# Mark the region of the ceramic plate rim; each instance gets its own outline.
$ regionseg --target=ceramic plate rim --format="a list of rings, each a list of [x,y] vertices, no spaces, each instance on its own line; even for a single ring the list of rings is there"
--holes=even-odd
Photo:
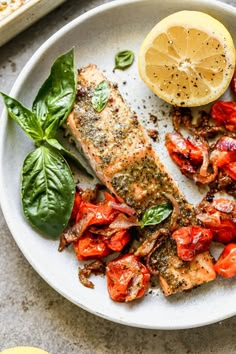
[[[174,327],[169,325],[142,325],[116,318],[111,315],[107,316],[88,307],[79,302],[75,302],[71,297],[47,278],[47,275],[43,274],[32,259],[28,250],[18,244],[18,239],[16,226],[12,220],[8,206],[7,199],[4,192],[2,175],[4,170],[2,167],[0,170],[0,203],[5,220],[16,243],[25,257],[37,273],[56,291],[71,302],[85,310],[105,319],[118,323],[134,327],[150,329],[176,330],[203,326],[214,323],[233,316],[236,314],[236,310],[221,316],[214,317],[196,322],[195,324],[185,325],[175,325]],[[64,26],[43,43],[24,66],[16,80],[10,92],[11,96],[15,97],[17,96],[22,85],[33,67],[34,63],[39,59],[50,46],[71,29],[85,21],[91,17],[95,16],[104,11],[132,3],[141,3],[146,0],[114,0],[114,1],[101,5],[92,9],[76,18]],[[0,168],[2,163],[4,151],[4,138],[7,133],[6,125],[7,123],[7,115],[6,110],[4,107],[1,117],[1,122],[2,128],[0,131]],[[214,0],[193,0],[193,2],[211,5],[215,8],[231,12],[233,11],[236,18],[236,10],[233,6]],[[188,3],[188,0],[182,0],[182,3]]]

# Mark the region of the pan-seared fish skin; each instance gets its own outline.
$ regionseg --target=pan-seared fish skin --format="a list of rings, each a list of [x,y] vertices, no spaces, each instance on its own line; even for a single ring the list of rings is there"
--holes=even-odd
[[[169,195],[173,196],[179,205],[181,211],[177,221],[180,228],[196,222],[194,207],[188,203],[168,173],[156,154],[143,128],[138,121],[137,116],[125,103],[116,86],[109,82],[110,88],[110,98],[104,110],[99,113],[92,108],[91,100],[96,86],[102,81],[106,79],[96,66],[92,64],[78,72],[77,96],[74,108],[67,121],[67,130],[79,148],[81,147],[100,180],[120,199],[136,210],[138,217],[141,218],[146,209],[154,205],[167,201]],[[191,288],[202,283],[213,280],[215,276],[210,256],[207,265],[203,255],[201,268],[200,266],[198,279],[191,277],[191,281],[186,282],[186,286],[178,285],[181,281],[170,284],[174,281],[170,276],[166,277],[167,271],[160,270],[160,279],[164,279],[170,288],[169,293],[173,293]],[[156,231],[158,227],[144,229],[147,236]],[[169,273],[175,273],[175,264],[170,262]],[[167,228],[170,218],[157,226]],[[185,279],[188,275],[187,271],[180,273],[179,278]],[[173,244],[171,256],[178,258]],[[209,267],[213,270],[206,275],[205,266]],[[185,262],[181,261],[185,270],[186,270]],[[201,264],[201,254],[198,260]],[[178,270],[182,270],[179,263]],[[201,279],[201,272],[204,273]]]

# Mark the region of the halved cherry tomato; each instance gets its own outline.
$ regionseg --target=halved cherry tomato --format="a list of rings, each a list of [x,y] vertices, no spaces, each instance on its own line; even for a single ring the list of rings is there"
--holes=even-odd
[[[203,155],[201,147],[199,147],[193,142],[187,139],[183,138],[181,134],[175,132],[166,134],[166,146],[171,157],[175,163],[179,166],[181,171],[183,174],[188,173],[195,173],[197,167],[201,165],[203,161]]]
[[[214,103],[211,109],[211,116],[218,126],[225,126],[226,129],[233,132],[236,132],[236,102],[235,102],[216,101],[218,102]]]
[[[150,279],[150,275],[149,271],[146,266],[142,264],[138,257],[132,254],[126,254],[126,255],[119,257],[112,261],[107,264],[106,271],[108,290],[110,296],[112,300],[119,302],[126,302],[134,300],[143,296],[147,288]]]
[[[208,229],[202,227],[196,226],[189,226],[187,227],[183,227],[175,231],[172,236],[176,242],[177,246],[177,253],[180,258],[185,261],[192,261],[196,255],[202,252],[209,250],[210,244],[212,240],[212,232]]]
[[[106,244],[103,239],[100,235],[96,236],[92,235],[91,233],[87,231],[87,232],[75,242],[74,243],[74,248],[78,259],[81,260],[98,259],[106,256],[110,254],[112,252],[111,251]]]
[[[229,278],[235,276],[236,274],[236,245],[235,243],[231,243],[226,246],[225,247],[219,258],[214,266],[215,271],[221,276],[225,278]]]
[[[223,167],[224,172],[234,180],[236,181],[236,162],[231,162],[233,163],[230,163],[227,165]]]
[[[219,167],[221,168],[229,164],[230,163],[236,162],[236,139],[235,139],[231,137],[225,136],[218,140],[214,147],[214,149],[211,154],[211,161]]]
[[[91,225],[99,225],[108,224],[112,222],[115,218],[117,216],[117,212],[110,206],[109,206],[107,202],[102,202],[98,204],[94,204],[82,201],[80,205],[79,211],[77,215],[76,222],[78,222],[84,217],[89,214],[93,213],[93,216],[90,221],[88,226]]]
[[[110,249],[116,252],[120,252],[124,247],[130,240],[131,239],[130,235],[127,230],[119,230],[113,235],[109,238],[107,237],[103,237],[104,242],[105,242]]]
[[[205,203],[203,210],[196,216],[202,222],[204,226],[208,228],[212,231],[214,240],[225,244],[236,240],[236,202],[230,199],[223,198],[219,198],[210,203]]]
[[[76,220],[77,215],[79,211],[80,205],[82,201],[81,193],[77,192],[75,194],[75,197],[72,211],[70,219],[71,222],[72,220],[72,222]]]

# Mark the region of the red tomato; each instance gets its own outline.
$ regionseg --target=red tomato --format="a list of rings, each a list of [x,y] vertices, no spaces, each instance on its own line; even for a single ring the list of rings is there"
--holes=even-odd
[[[236,216],[236,202],[230,199],[222,198],[218,198],[211,203],[207,204],[203,211],[196,217],[203,223],[205,227],[209,228],[212,231],[214,240],[225,244],[234,241],[236,238],[236,224],[235,220]]]
[[[232,226],[230,222],[228,221],[223,221],[222,220],[221,225],[220,227],[213,228],[215,227],[210,227],[211,230],[213,234],[213,237],[214,241],[219,242],[225,244],[227,244],[235,240],[236,238],[236,226]]]
[[[80,206],[82,199],[81,195],[79,194],[81,193],[76,192],[75,195],[74,203],[70,219],[70,221],[75,221],[76,219],[76,217],[79,211]]]
[[[224,172],[234,180],[236,180],[236,162],[231,162],[233,163],[230,163],[227,165],[223,167]]]
[[[215,145],[214,149],[211,155],[211,161],[212,161],[219,167],[223,167],[231,163],[236,162],[236,139],[232,138],[233,137],[224,136],[219,139]]]
[[[101,236],[100,235],[96,236],[92,235],[91,233],[87,231],[87,232],[75,242],[74,243],[74,248],[78,259],[81,260],[95,259],[104,257],[110,254],[112,252],[111,251],[103,240]]]
[[[77,216],[76,221],[77,222],[87,215],[91,213],[93,214],[93,216],[90,221],[88,226],[93,225],[98,225],[109,224],[114,220],[117,215],[117,212],[113,210],[113,208],[109,206],[107,202],[103,202],[98,204],[93,204],[86,202],[82,201],[80,207],[79,212]]]
[[[121,230],[117,232],[111,237],[110,238],[106,237],[103,237],[104,241],[110,249],[116,252],[120,252],[124,247],[130,240],[131,239],[130,234],[126,231],[128,230]]]
[[[182,173],[195,173],[197,167],[201,165],[203,161],[203,155],[202,151],[201,146],[197,146],[197,142],[194,143],[191,141],[182,137],[182,135],[175,132],[166,134],[166,146],[170,155],[173,160],[180,168]]]
[[[213,118],[217,125],[222,126],[226,126],[224,127],[230,131],[235,132],[236,132],[236,102],[235,102],[216,101],[218,102],[214,103],[211,109],[211,117]]]
[[[105,191],[103,193],[106,201],[118,202],[117,201],[115,197],[114,197],[109,193]]]
[[[226,246],[225,247],[219,258],[214,266],[215,271],[221,276],[225,278],[229,278],[235,276],[236,274],[236,245],[235,243],[231,243]]]
[[[176,242],[177,246],[177,251],[179,258],[185,261],[192,261],[197,254],[205,251],[209,250],[210,244],[212,240],[212,232],[205,228],[197,226],[190,226],[186,227],[183,227],[175,231],[172,235]]]
[[[112,300],[119,302],[126,302],[134,300],[143,296],[147,288],[150,279],[150,275],[149,271],[146,266],[141,263],[138,257],[132,254],[126,254],[126,255],[119,257],[112,261],[108,263],[106,269],[106,273],[108,285],[108,291],[110,296]]]

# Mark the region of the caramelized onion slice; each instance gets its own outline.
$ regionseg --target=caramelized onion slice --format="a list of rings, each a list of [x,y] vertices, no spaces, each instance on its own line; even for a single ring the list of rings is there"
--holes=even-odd
[[[105,274],[105,264],[100,260],[96,260],[86,265],[82,268],[79,268],[79,270],[78,274],[80,282],[86,287],[90,288],[94,288],[94,284],[88,279],[92,273],[93,274],[98,275]]]

